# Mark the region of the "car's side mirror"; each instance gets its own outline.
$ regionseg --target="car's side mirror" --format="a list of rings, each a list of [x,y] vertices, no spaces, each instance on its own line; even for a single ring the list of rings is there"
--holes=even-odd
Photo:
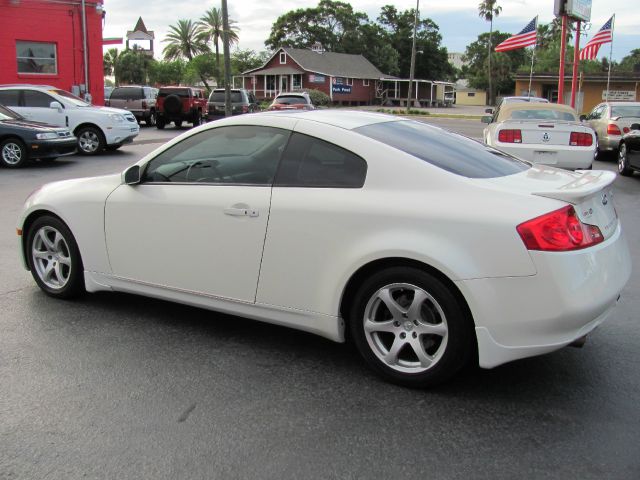
[[[52,101],[50,104],[50,108],[52,109],[56,109],[58,112],[62,112],[63,107],[61,103],[57,101]]]
[[[486,115],[481,117],[481,122],[484,123],[488,124],[492,123],[492,118],[494,118],[490,115]]]
[[[640,130],[640,123],[633,123],[630,128],[632,130]]]
[[[140,183],[141,179],[141,169],[139,165],[134,165],[126,170],[124,174],[124,183],[128,185],[134,185]]]
[[[494,109],[488,108],[486,110],[485,108],[485,113],[489,114],[493,114],[494,113],[493,110]]]
[[[587,120],[587,115],[583,115],[585,114],[579,116],[580,121],[584,121]]]

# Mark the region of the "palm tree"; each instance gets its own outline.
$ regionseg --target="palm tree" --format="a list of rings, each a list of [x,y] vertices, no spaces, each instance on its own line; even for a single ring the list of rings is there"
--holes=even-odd
[[[502,7],[497,5],[497,0],[482,0],[478,6],[479,16],[485,20],[490,22],[490,26],[488,50],[488,73],[489,95],[489,102],[492,106],[494,103],[492,81],[492,71],[491,67],[492,49],[492,35],[493,19],[501,13]]]
[[[163,50],[163,54],[166,60],[176,60],[182,58],[186,58],[189,62],[196,56],[205,53],[209,51],[208,47],[199,34],[197,24],[189,20],[180,19],[176,25],[169,26],[169,31],[164,40],[167,44]],[[199,75],[208,91],[210,88],[203,75]]]
[[[222,14],[220,9],[213,7],[208,10],[198,23],[199,33],[201,40],[207,44],[212,41],[215,48],[216,64],[216,78],[219,84],[220,73],[219,43],[222,37],[224,29],[223,24]],[[229,19],[229,25],[228,36],[230,45],[237,44],[239,40],[237,32],[239,27],[232,25],[236,23],[234,20]]]
[[[119,57],[119,53],[117,48],[111,48],[104,54],[103,61],[103,68],[105,76],[113,74],[115,78],[115,85],[118,86],[118,79],[117,65]]]

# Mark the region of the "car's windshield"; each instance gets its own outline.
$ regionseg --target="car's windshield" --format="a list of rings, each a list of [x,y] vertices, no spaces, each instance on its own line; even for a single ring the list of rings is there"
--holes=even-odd
[[[76,106],[83,107],[87,107],[91,105],[78,97],[66,91],[58,89],[53,89],[48,92],[55,94],[64,98],[71,103]]]
[[[520,160],[466,137],[456,134],[416,121],[390,121],[365,126],[354,129],[354,131],[400,150],[442,169],[455,174],[471,178],[494,178],[518,173],[529,169],[530,165]]]
[[[621,106],[612,106],[611,112],[611,117],[636,117],[640,118],[640,106],[629,105]]]
[[[20,116],[20,115],[6,107],[2,105],[0,105],[0,120],[12,120],[10,119],[18,120],[24,118]]]
[[[277,104],[293,105],[298,104],[306,104],[307,102],[305,98],[301,96],[288,96],[284,95],[286,96],[280,96],[275,99],[274,103]]]
[[[225,102],[225,91],[213,91],[209,100],[209,101],[214,102]],[[241,92],[237,91],[231,91],[230,93],[231,103],[238,103],[242,101],[242,97]]]
[[[547,109],[531,109],[513,110],[509,118],[522,120],[523,119],[546,120],[554,120],[577,121],[575,114],[569,112],[557,110],[551,108]]]

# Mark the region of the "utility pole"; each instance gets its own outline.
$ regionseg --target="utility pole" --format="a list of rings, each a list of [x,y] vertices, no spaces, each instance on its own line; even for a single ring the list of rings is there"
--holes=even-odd
[[[412,93],[414,78],[415,68],[416,46],[416,40],[417,26],[419,14],[419,0],[417,0],[414,21],[412,48],[410,71],[410,76],[408,90],[407,104],[406,108],[406,112],[409,113],[410,111],[412,100]]]
[[[223,25],[223,44],[224,66],[225,92],[225,116],[227,117],[232,115],[231,99],[230,85],[231,81],[231,77],[230,73],[231,69],[230,62],[229,35],[229,24],[227,4],[227,0],[221,0],[221,5]]]
[[[83,52],[84,74],[84,79],[85,87],[84,98],[87,100],[89,92],[89,79],[88,56],[87,37],[86,14],[86,9],[85,0],[81,0],[82,18],[82,30]]]

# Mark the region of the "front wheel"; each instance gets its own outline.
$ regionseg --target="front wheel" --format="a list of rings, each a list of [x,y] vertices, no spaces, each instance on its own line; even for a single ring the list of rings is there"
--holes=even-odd
[[[469,362],[474,351],[474,335],[471,321],[448,286],[427,272],[411,267],[395,267],[378,272],[367,279],[359,289],[349,315],[349,324],[356,346],[370,368],[386,379],[398,384],[411,387],[424,387],[433,386],[450,378]]]
[[[18,168],[24,166],[28,160],[28,156],[26,148],[24,144],[20,139],[10,138],[0,142],[0,159],[3,166],[10,168]]]
[[[101,131],[94,127],[81,127],[76,133],[78,144],[79,153],[83,155],[95,155],[103,150],[106,142]]]
[[[156,125],[156,115],[155,111],[151,111],[149,114],[149,115],[145,120],[146,125],[151,127]]]
[[[631,176],[633,172],[628,163],[627,148],[625,143],[621,143],[619,147],[618,156],[618,172],[623,176]]]
[[[156,117],[156,128],[161,130],[165,128],[166,123],[163,117]]]
[[[176,120],[178,121],[174,121],[175,127],[177,128],[181,128],[182,126],[182,122],[183,124],[182,120]]]
[[[27,234],[26,250],[28,262],[33,278],[41,289],[50,296],[60,298],[70,298],[81,294],[84,290],[83,268],[78,246],[69,228],[58,218],[51,216],[43,216],[34,221]]]

